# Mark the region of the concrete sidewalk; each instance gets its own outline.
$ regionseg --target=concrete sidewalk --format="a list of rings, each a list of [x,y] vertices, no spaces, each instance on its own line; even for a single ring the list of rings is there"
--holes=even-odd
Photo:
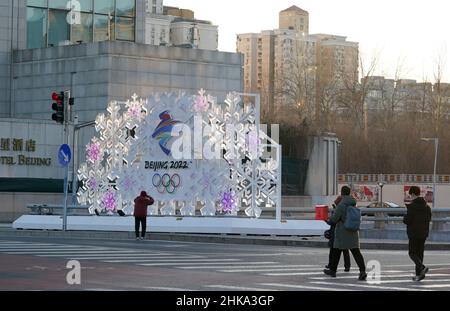
[[[294,246],[299,247],[315,247],[328,248],[328,242],[325,238],[316,236],[309,237],[289,236],[259,235],[223,234],[191,234],[169,233],[150,233],[147,234],[147,239],[152,240],[180,241],[191,242],[216,243],[242,244],[251,245]],[[4,238],[11,237],[34,237],[78,239],[89,239],[134,240],[134,232],[77,231],[41,230],[17,230],[12,228],[11,224],[0,224],[0,236]],[[371,239],[361,239],[361,249],[392,250],[408,250],[408,240]],[[450,243],[442,242],[427,242],[426,250],[450,250]]]

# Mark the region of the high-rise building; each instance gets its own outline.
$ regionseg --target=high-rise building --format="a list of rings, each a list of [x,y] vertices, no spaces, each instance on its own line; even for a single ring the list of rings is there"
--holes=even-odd
[[[302,33],[307,34],[309,33],[309,13],[301,9],[296,6],[292,6],[285,10],[284,10],[279,13],[279,29],[286,29],[293,30],[298,33]]]
[[[257,92],[261,93],[262,112],[270,115],[278,107],[282,105],[296,105],[314,115],[317,104],[321,99],[320,92],[331,85],[335,87],[342,87],[345,79],[358,80],[358,43],[346,41],[346,37],[326,34],[309,34],[309,13],[295,6],[279,12],[279,29],[264,31],[260,33],[237,34],[237,51],[244,54],[244,87],[247,92]]]

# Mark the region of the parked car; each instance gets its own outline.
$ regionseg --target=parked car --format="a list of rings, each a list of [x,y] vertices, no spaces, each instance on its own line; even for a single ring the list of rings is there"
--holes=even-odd
[[[398,204],[390,202],[383,202],[383,208],[399,208],[402,207],[398,205]],[[373,202],[364,208],[371,208],[375,209],[377,208],[381,208],[381,203],[379,202]],[[367,212],[363,212],[362,215],[367,216],[374,216],[374,213]],[[399,214],[390,214],[388,213],[389,216],[399,216]]]

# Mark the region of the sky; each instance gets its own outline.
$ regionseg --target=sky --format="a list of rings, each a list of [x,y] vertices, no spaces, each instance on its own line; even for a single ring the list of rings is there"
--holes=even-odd
[[[399,78],[411,78],[420,81],[433,81],[438,59],[444,59],[444,81],[450,82],[450,1],[446,0],[286,0],[164,0],[164,5],[184,8],[193,10],[197,19],[209,20],[219,27],[219,51],[236,52],[236,34],[254,32],[278,28],[278,12],[295,5],[309,12],[310,20],[310,33],[324,33],[347,36],[347,40],[359,42],[360,52],[364,63],[368,65],[375,56],[378,60],[376,74],[393,78],[397,68],[401,68]]]

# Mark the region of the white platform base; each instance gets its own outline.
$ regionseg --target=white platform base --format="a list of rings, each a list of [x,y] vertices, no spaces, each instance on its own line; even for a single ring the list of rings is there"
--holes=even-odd
[[[294,235],[305,236],[322,235],[329,227],[324,221],[306,220],[290,220],[279,222],[273,219],[257,219],[222,217],[147,217],[147,232],[194,233],[216,233],[259,234],[282,235]],[[67,229],[74,231],[121,231],[130,232],[134,231],[134,217],[106,216],[69,216],[67,222]],[[22,229],[61,230],[62,226],[62,216],[26,215],[22,216],[13,223],[13,228]]]

